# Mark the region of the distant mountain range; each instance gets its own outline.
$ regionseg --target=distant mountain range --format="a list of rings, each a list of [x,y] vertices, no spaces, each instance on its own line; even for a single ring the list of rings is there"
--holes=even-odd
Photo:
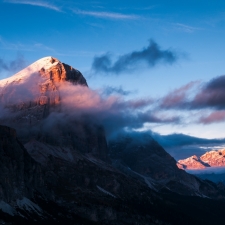
[[[201,156],[199,157],[198,157],[195,155],[183,160],[179,160],[177,164],[178,167],[182,169],[202,169],[210,167],[225,167],[225,149],[221,149],[216,151],[215,150],[207,152]]]
[[[195,225],[199,224],[210,225],[215,224],[220,225],[224,224],[225,202],[225,186],[201,179],[178,168],[175,159],[166,152],[148,133],[132,132],[123,132],[108,140],[105,134],[104,127],[78,111],[63,104],[66,100],[68,104],[83,104],[82,95],[88,88],[86,80],[79,71],[53,57],[44,57],[13,76],[0,81],[0,123],[0,187],[0,224],[106,224],[115,225],[130,224]]]

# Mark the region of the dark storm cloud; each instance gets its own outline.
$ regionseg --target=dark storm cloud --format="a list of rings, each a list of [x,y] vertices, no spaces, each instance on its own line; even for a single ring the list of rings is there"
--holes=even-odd
[[[218,144],[225,143],[225,139],[210,139],[200,138],[182,134],[177,133],[168,135],[160,135],[156,133],[153,134],[153,135],[156,140],[162,144],[162,146],[167,147],[179,147],[189,145],[194,145],[213,144]]]
[[[153,67],[157,64],[161,63],[168,64],[172,64],[176,62],[178,57],[176,52],[175,52],[171,50],[161,50],[161,49],[157,43],[152,40],[151,39],[149,45],[141,50],[122,55],[117,58],[115,62],[112,61],[112,57],[110,53],[107,53],[103,55],[95,57],[92,65],[92,69],[96,72],[112,73],[117,74],[128,71],[131,71],[139,67],[141,63],[146,63],[149,67]]]
[[[178,134],[162,135],[155,133],[152,132],[151,135],[156,141],[160,143],[166,151],[170,154],[177,160],[184,159],[193,155],[201,156],[203,154],[207,151],[214,150],[219,148],[221,149],[225,144],[225,139],[211,139],[199,138],[182,134]]]
[[[0,58],[0,73],[3,70],[11,72],[16,72],[22,69],[26,66],[26,61],[25,61],[23,56],[24,55],[18,54],[16,58],[16,59],[9,61],[3,60],[5,59]]]
[[[218,109],[224,109],[225,107],[225,75],[224,75],[217,77],[208,82],[196,95],[192,102],[191,103],[191,107],[194,108],[199,108],[212,107]]]
[[[136,132],[138,131],[120,131],[110,136],[109,141],[117,140],[121,137],[125,136],[131,136],[133,141],[134,140],[145,142],[149,142],[149,137],[151,137],[155,140],[172,156],[177,160],[184,159],[194,155],[200,156],[206,152],[214,149],[221,149],[225,144],[225,139],[210,139],[198,138],[182,134],[161,135],[157,133],[150,131]]]

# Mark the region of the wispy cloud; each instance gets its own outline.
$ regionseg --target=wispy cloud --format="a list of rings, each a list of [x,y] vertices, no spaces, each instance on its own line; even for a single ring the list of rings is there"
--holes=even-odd
[[[41,49],[49,51],[56,53],[57,53],[55,49],[52,48],[41,43],[36,43],[32,46],[37,49],[39,49],[43,50]]]
[[[52,48],[41,43],[36,42],[36,41],[32,43],[26,43],[26,44],[18,42],[10,42],[6,40],[2,37],[0,35],[0,49],[12,50],[21,51],[40,51],[45,50],[51,52],[55,54],[58,54],[56,50]]]
[[[92,65],[92,69],[96,72],[101,72],[115,74],[119,74],[123,72],[129,71],[131,72],[133,71],[141,65],[140,63],[146,63],[147,66],[152,67],[159,63],[170,64],[172,64],[176,62],[178,58],[178,54],[176,52],[169,49],[167,50],[162,50],[156,42],[152,40],[150,40],[150,42],[148,46],[138,51],[135,51],[119,56],[115,62],[112,61],[112,56],[108,53],[104,54],[100,56],[96,56],[93,61]]]
[[[172,25],[174,26],[176,30],[180,30],[180,31],[188,33],[192,33],[197,30],[202,30],[202,28],[195,27],[180,23],[173,23]]]
[[[14,50],[21,51],[21,50],[25,51],[27,51],[25,50],[30,51],[30,49],[26,48],[28,47],[24,45],[18,42],[19,43],[12,43],[7,41],[2,37],[0,35],[0,49]]]
[[[204,116],[200,117],[199,122],[199,123],[208,124],[215,123],[224,122],[225,120],[225,111],[223,110],[221,111],[215,111],[209,114],[208,116]]]
[[[62,12],[61,8],[52,4],[42,1],[31,1],[15,0],[4,0],[5,3],[19,4],[23,4],[28,5],[37,6],[47,8],[51,10],[58,11],[58,12]]]
[[[24,55],[18,54],[16,58],[16,59],[9,61],[4,60],[3,58],[0,58],[0,73],[3,69],[5,71],[12,72],[16,72],[22,69],[26,66],[26,62],[23,56]]]
[[[198,81],[193,81],[169,93],[163,98],[161,99],[160,108],[166,109],[175,108],[181,108],[185,106],[190,93],[188,92],[193,91],[193,87],[194,87],[201,82]]]
[[[140,18],[139,16],[135,15],[131,15],[119,13],[110,12],[102,11],[86,11],[78,9],[74,9],[72,10],[75,14],[89,16],[100,18],[108,19],[123,20],[134,20]]]
[[[120,86],[121,87],[106,86],[103,90],[103,94],[107,96],[114,94],[123,95],[121,96],[126,96],[132,93],[131,91],[127,91],[125,90]]]
[[[199,82],[192,82],[189,84],[185,86],[180,89],[178,89],[167,95],[162,99],[160,107],[165,108],[187,109],[191,110],[196,109],[209,109],[224,110],[225,108],[225,88],[224,90],[225,82],[225,75],[221,75],[221,76],[216,77],[211,80],[208,82],[204,83],[200,83],[197,88],[198,88],[197,93],[193,91],[192,87],[193,88]],[[194,93],[195,94],[191,97],[189,92],[191,91],[192,88],[192,95]],[[187,87],[189,88],[184,88]]]
[[[156,5],[151,5],[153,6],[149,6],[136,8],[134,9],[138,10],[151,10],[156,7],[158,6]]]
[[[225,123],[225,92],[224,88],[225,84],[225,74],[220,76],[216,77],[207,82],[201,82],[199,81],[191,82],[169,93],[158,101],[156,107],[157,111],[163,110],[167,111],[176,110],[176,112],[180,112],[187,113],[190,119],[188,123],[190,122],[204,124],[204,125],[216,123]]]

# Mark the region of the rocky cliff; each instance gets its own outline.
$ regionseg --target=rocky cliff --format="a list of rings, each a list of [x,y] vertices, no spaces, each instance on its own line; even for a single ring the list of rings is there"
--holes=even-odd
[[[224,167],[225,165],[225,149],[221,149],[223,150],[213,151],[215,150],[207,152],[201,156],[200,157],[194,156],[192,156],[188,158],[183,160],[179,160],[177,163],[178,168],[183,169],[203,169],[209,167]]]

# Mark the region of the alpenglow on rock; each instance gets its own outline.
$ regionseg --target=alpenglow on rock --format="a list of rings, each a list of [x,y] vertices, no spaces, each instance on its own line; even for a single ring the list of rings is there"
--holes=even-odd
[[[66,64],[62,63],[57,59],[52,57],[45,57],[35,62],[18,73],[11,77],[0,81],[1,103],[7,106],[18,104],[19,110],[26,108],[29,104],[44,105],[51,105],[58,104],[60,100],[60,95],[58,89],[61,83],[65,81],[69,81],[74,84],[78,84],[80,85],[87,86],[87,82],[81,73],[77,70]]]
[[[183,160],[179,160],[177,164],[178,168],[183,169],[203,169],[209,167],[225,167],[225,149],[223,149],[221,150],[215,151],[215,150],[207,152],[200,157],[194,156],[192,156],[188,158]]]

